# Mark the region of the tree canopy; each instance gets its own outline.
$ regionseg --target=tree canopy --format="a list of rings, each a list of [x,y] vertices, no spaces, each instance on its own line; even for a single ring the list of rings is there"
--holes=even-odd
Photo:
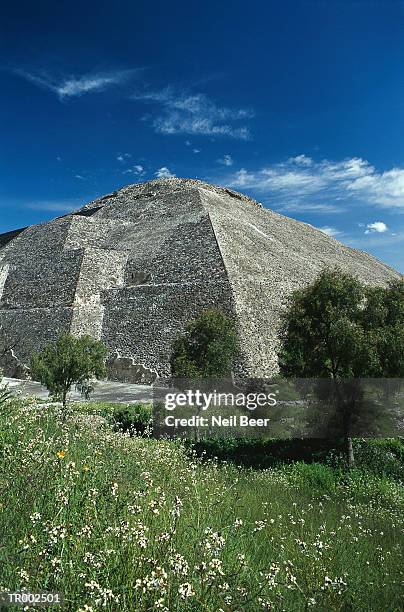
[[[353,276],[338,270],[324,270],[310,286],[294,292],[287,312],[283,320],[282,336],[283,342],[279,360],[281,371],[285,376],[308,377],[337,377],[342,378],[363,377],[404,377],[404,283],[402,279],[391,281],[387,287],[371,287],[363,285]]]
[[[45,346],[42,352],[33,355],[31,361],[31,373],[33,378],[41,382],[49,391],[55,397],[61,400],[65,408],[67,395],[73,385],[86,396],[92,391],[91,380],[103,378],[106,374],[105,361],[107,353],[106,347],[100,342],[88,336],[75,337],[69,334],[62,334],[55,343],[51,343]]]
[[[229,376],[231,372],[233,361],[237,348],[237,337],[233,321],[226,314],[214,309],[209,309],[204,311],[194,320],[188,323],[183,335],[174,341],[172,353],[170,362],[173,376],[177,378],[217,378]]]
[[[349,461],[353,464],[353,455],[350,431],[353,410],[359,407],[363,392],[359,379],[374,378],[404,378],[404,280],[400,279],[392,281],[385,287],[366,286],[353,276],[336,269],[323,271],[310,286],[294,292],[287,311],[284,316],[281,333],[282,339],[279,361],[281,374],[288,377],[305,378],[331,378],[335,383],[331,386],[318,384],[318,394],[334,390],[334,398],[343,418],[344,435],[347,442]]]

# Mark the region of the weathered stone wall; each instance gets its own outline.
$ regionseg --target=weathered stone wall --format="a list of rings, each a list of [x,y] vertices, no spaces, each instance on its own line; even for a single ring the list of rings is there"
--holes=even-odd
[[[202,206],[198,189],[192,188],[165,193],[163,198],[154,191],[147,193],[145,198],[132,198],[132,192],[121,195],[111,208],[106,206],[96,215],[106,221],[112,214],[118,216],[119,221],[131,219],[133,223],[130,231],[131,241],[120,242],[120,248],[130,248],[125,273],[124,283],[126,288],[103,292],[104,319],[102,337],[109,347],[116,347],[120,360],[120,377],[129,380],[128,363],[132,364],[133,377],[139,376],[139,367],[153,370],[160,374],[167,374],[172,342],[184,328],[187,322],[205,308],[214,305],[230,309],[231,295],[221,254],[215,239],[209,216]],[[110,370],[110,376],[117,377],[116,364]]]
[[[72,314],[71,306],[74,300],[77,282],[82,260],[83,249],[64,251],[64,245],[70,223],[70,218],[52,220],[48,223],[28,228],[21,233],[0,250],[0,268],[8,271],[0,297],[0,327],[4,328],[7,339],[13,346],[13,353],[16,360],[27,364],[32,353],[40,349],[47,343],[70,329]],[[4,358],[4,363],[0,363],[4,368],[10,370],[12,360]]]
[[[247,196],[199,181],[173,178],[129,186],[90,203],[77,212],[5,237],[0,243],[0,326],[18,340],[9,361],[11,365],[29,361],[30,354],[68,329],[76,335],[87,333],[105,342],[109,349],[109,371],[111,377],[130,382],[149,382],[157,375],[167,375],[172,342],[184,329],[187,322],[206,308],[215,307],[225,310],[236,320],[240,336],[240,357],[236,372],[254,376],[273,375],[277,368],[276,356],[280,315],[292,290],[312,281],[323,267],[337,265],[370,284],[382,284],[399,275],[383,263],[364,253],[346,247],[312,227],[263,208]]]
[[[10,266],[8,265],[10,264],[3,264],[5,265],[0,265],[0,301],[1,301],[4,289],[5,284],[8,276]]]
[[[77,335],[88,334],[97,339],[102,339],[102,328],[104,313],[104,307],[101,301],[101,292],[112,287],[122,286],[124,281],[124,271],[127,259],[127,253],[123,251],[91,248],[85,248],[76,288],[70,333]]]
[[[169,228],[162,234],[156,235],[151,228],[138,234],[137,248],[130,253],[126,270],[125,281],[127,285],[173,283],[185,283],[206,278],[207,283],[216,280],[223,280],[227,278],[226,272],[220,252],[215,241],[210,219],[207,214],[202,214],[194,220],[181,222]]]
[[[105,249],[111,251],[129,251],[134,248],[134,241],[139,223],[111,218],[104,219],[97,216],[88,217],[78,216],[72,216],[64,248],[68,250],[83,248]]]
[[[156,371],[160,375],[168,375],[172,342],[185,327],[187,322],[206,308],[215,307],[228,312],[231,317],[234,313],[234,304],[229,284],[225,281],[211,283],[203,281],[199,282],[176,284],[146,285],[106,291],[103,295],[103,302],[105,309],[102,337],[109,347],[114,346],[121,357],[133,357],[135,365],[141,365]]]
[[[8,232],[4,233],[0,235],[0,249],[6,246],[10,241],[14,239],[27,228],[25,227],[23,228],[18,229]]]
[[[56,308],[52,307],[50,308],[43,308],[13,309],[0,311],[0,325],[4,326],[6,331],[12,330],[12,338],[15,342],[14,355],[23,363],[28,364],[32,353],[39,351],[43,348],[46,343],[56,340],[61,334],[70,331],[72,316],[72,307],[64,307]],[[4,366],[0,360],[0,367]]]
[[[27,379],[29,376],[29,369],[16,355],[14,349],[10,348],[2,351],[2,356],[1,375],[6,373],[8,377],[22,379]]]
[[[383,284],[400,275],[386,265],[365,253],[349,248],[310,225],[290,219],[266,209],[257,206],[252,202],[232,199],[226,194],[222,196],[207,189],[201,189],[203,204],[209,212],[232,288],[246,369],[245,373],[263,377],[274,375],[277,371],[278,332],[281,315],[293,290],[311,283],[324,267],[338,267],[356,276],[363,282],[371,284]]]
[[[137,362],[135,357],[121,357],[119,351],[115,351],[107,360],[108,379],[124,382],[150,385],[158,378],[158,374],[157,370],[138,363]]]
[[[46,224],[31,227],[27,229],[0,251],[0,265],[8,264],[10,268],[4,287],[0,304],[0,310],[20,308],[46,308],[71,305],[73,301],[82,258],[82,249],[64,251],[64,244],[71,220],[67,218],[52,221]]]

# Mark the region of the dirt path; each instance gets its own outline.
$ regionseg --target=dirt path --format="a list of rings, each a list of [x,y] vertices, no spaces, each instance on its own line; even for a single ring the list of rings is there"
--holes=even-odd
[[[109,381],[101,381],[96,384],[95,390],[92,393],[89,401],[100,401],[111,402],[134,403],[140,401],[150,401],[152,397],[152,387],[143,385],[138,385]],[[48,399],[48,392],[40,383],[28,380],[22,380],[11,378],[3,378],[4,382],[8,383],[10,390],[14,393],[20,393],[24,396],[35,396],[41,399]],[[80,394],[73,390],[69,396],[69,400],[76,400],[85,401]]]

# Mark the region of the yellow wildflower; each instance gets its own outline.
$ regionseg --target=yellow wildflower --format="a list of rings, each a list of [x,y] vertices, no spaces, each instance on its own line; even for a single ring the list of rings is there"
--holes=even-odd
[[[57,452],[57,456],[59,459],[63,459],[65,457],[66,453],[66,452],[62,450]]]

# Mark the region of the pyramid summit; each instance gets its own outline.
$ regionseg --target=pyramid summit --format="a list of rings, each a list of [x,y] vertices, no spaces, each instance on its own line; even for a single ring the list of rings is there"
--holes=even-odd
[[[240,354],[237,370],[245,375],[263,377],[276,373],[277,332],[281,313],[291,292],[312,282],[323,268],[337,266],[369,284],[383,284],[402,275],[372,256],[344,245],[313,227],[264,208],[251,198],[234,191],[192,179],[169,178],[131,185],[93,201],[72,213],[45,223],[0,235],[0,340],[0,363],[9,375],[21,375],[32,354],[64,332],[90,335],[103,341],[109,349],[109,378],[131,382],[150,382],[157,376],[169,374],[169,359],[173,340],[183,331],[187,322],[206,308],[215,307],[227,312],[235,319],[240,339]]]

